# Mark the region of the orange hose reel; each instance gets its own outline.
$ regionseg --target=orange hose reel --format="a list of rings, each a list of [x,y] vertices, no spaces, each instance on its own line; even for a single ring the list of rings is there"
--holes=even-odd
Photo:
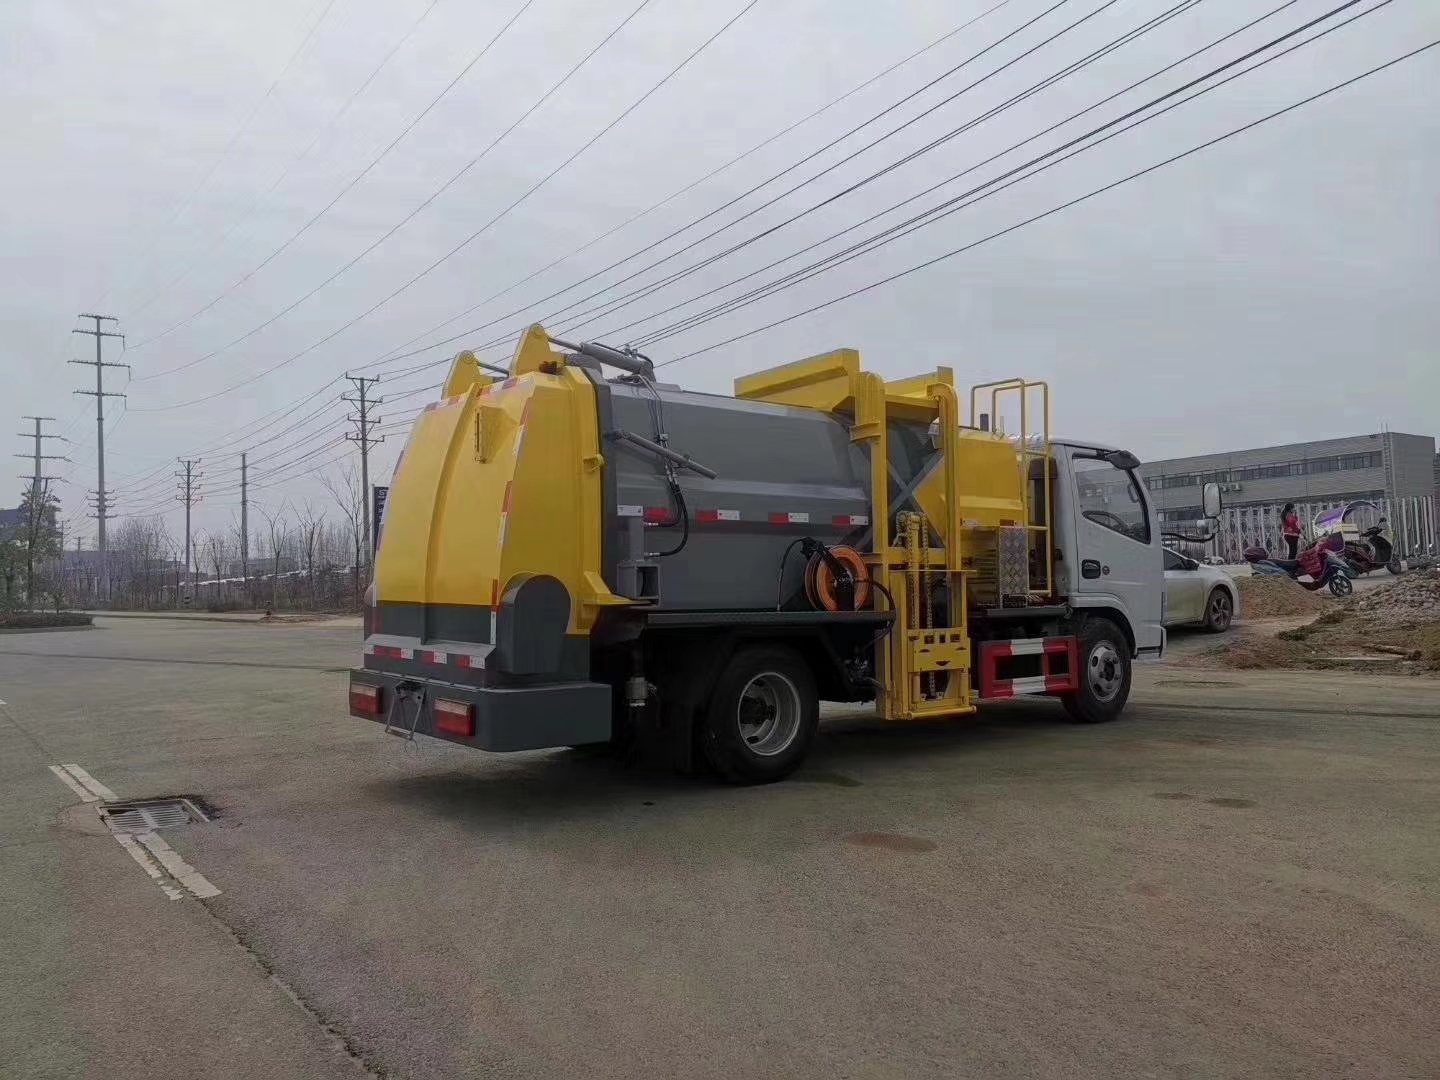
[[[805,589],[808,600],[816,607],[827,611],[862,610],[869,604],[871,593],[871,581],[868,567],[861,556],[854,548],[846,546],[829,547],[829,555],[848,569],[855,583],[853,608],[841,608],[837,592],[836,577],[822,555],[817,552],[807,563],[805,571]]]

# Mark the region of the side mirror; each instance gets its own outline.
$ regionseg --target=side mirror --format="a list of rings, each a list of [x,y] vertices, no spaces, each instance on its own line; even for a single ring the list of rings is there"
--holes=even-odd
[[[1203,488],[1203,502],[1204,516],[1208,519],[1217,519],[1220,515],[1222,508],[1222,502],[1220,490],[1218,483],[1211,482],[1205,484]]]
[[[1122,450],[1106,452],[1102,457],[1106,462],[1119,469],[1126,470],[1133,470],[1141,464],[1139,458],[1131,452]]]

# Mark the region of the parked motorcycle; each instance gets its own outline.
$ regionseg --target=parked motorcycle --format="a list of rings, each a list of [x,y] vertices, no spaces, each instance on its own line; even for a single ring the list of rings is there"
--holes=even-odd
[[[1254,547],[1245,550],[1244,555],[1254,574],[1265,576],[1287,576],[1309,591],[1317,591],[1326,587],[1335,596],[1344,596],[1353,592],[1352,572],[1344,556],[1345,544],[1340,534],[1331,534],[1302,549],[1295,560],[1271,558],[1266,548]]]
[[[1361,532],[1353,518],[1359,511],[1368,510],[1379,513],[1380,507],[1368,500],[1358,500],[1318,515],[1312,524],[1313,534],[1319,538],[1338,536],[1343,540],[1344,548],[1341,556],[1352,571],[1352,576],[1358,576],[1383,567],[1393,574],[1401,574],[1403,567],[1399,554],[1395,552],[1388,531],[1387,519],[1382,515],[1376,524]]]

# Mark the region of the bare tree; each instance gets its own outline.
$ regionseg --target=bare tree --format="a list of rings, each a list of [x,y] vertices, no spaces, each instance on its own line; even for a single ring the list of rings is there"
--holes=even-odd
[[[354,463],[347,459],[340,465],[338,479],[328,475],[320,477],[322,482],[340,509],[349,527],[350,549],[352,553],[351,565],[355,597],[354,601],[358,606],[360,589],[360,570],[363,554],[364,511],[367,494],[364,490]]]
[[[315,562],[318,545],[325,526],[325,518],[323,512],[317,512],[310,499],[306,498],[297,514],[299,521],[298,526],[300,549],[304,559],[310,606],[313,610],[316,605],[315,572]]]
[[[272,566],[270,606],[272,610],[278,606],[279,586],[282,564],[289,552],[291,545],[290,525],[286,516],[287,505],[283,503],[273,511],[263,507],[258,508],[266,521],[269,552]]]
[[[122,518],[110,546],[113,554],[111,569],[112,590],[119,591],[122,602],[135,606],[149,607],[153,598],[158,598],[165,584],[165,554],[175,546],[163,519],[159,516]]]

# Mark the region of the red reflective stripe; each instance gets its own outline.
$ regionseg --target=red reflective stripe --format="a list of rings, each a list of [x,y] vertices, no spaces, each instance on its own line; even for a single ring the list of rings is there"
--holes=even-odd
[[[471,665],[471,659],[469,655],[465,654],[461,654],[457,656],[456,662],[456,666],[463,669],[469,669]]]
[[[1012,519],[1000,519],[999,525],[1003,527],[1013,527],[1017,525],[1016,521]]]
[[[869,524],[869,520],[868,516],[862,515],[837,515],[832,518],[832,525],[839,527],[846,527],[863,526]]]
[[[498,610],[500,603],[500,596],[498,579],[492,579],[491,600],[491,605],[492,610]]]
[[[742,516],[739,511],[726,509],[702,509],[696,512],[696,521],[703,522],[740,521]]]
[[[501,511],[502,514],[508,514],[511,509],[513,490],[513,481],[507,481],[503,496]]]
[[[665,507],[646,507],[643,512],[643,519],[647,522],[652,524],[669,522],[671,518],[671,513],[669,509]]]

